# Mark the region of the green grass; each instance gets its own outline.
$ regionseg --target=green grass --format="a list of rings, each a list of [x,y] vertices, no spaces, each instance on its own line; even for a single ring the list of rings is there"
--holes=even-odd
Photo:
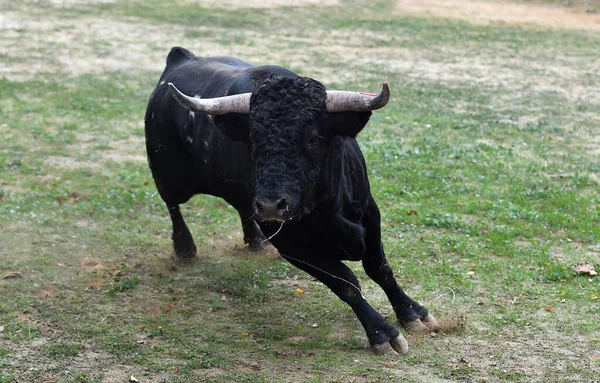
[[[409,16],[394,11],[394,2],[377,1],[366,11],[359,2],[347,1],[342,6],[222,9],[183,2],[127,2],[60,6],[13,1],[5,10],[24,24],[10,33],[0,32],[0,47],[7,47],[7,69],[0,81],[0,275],[20,271],[22,278],[0,279],[0,382],[37,381],[46,378],[59,382],[127,381],[133,373],[140,381],[273,382],[485,381],[494,382],[591,381],[600,374],[597,352],[600,335],[600,278],[574,273],[573,266],[580,261],[600,265],[599,127],[598,32],[509,25],[477,25],[451,19]],[[161,72],[150,61],[129,67],[127,53],[141,49],[161,65],[171,45],[182,44],[197,52],[237,55],[244,51],[254,63],[280,63],[308,75],[322,76],[328,87],[375,90],[385,78],[392,86],[392,103],[376,113],[358,138],[368,163],[372,191],[382,210],[382,232],[387,255],[401,286],[444,321],[467,317],[465,329],[435,336],[408,335],[411,352],[398,358],[377,357],[369,352],[366,337],[354,314],[325,287],[275,256],[250,254],[242,248],[238,214],[217,197],[197,196],[182,208],[197,244],[200,261],[189,265],[176,264],[171,258],[170,221],[145,163],[142,121],[146,103]],[[392,322],[396,318],[383,292],[366,277],[359,264],[350,264],[361,280],[367,299]],[[73,74],[60,57],[83,53],[117,66],[80,68]],[[143,38],[117,30],[113,37],[86,33],[90,22],[114,22],[108,27],[152,30]],[[39,33],[41,14],[51,26]],[[24,56],[13,44],[21,44],[32,53]],[[33,44],[48,34],[52,44]],[[164,32],[184,40],[170,41]]]
[[[131,274],[124,279],[113,283],[111,287],[107,292],[108,296],[115,297],[118,292],[123,292],[127,290],[133,289],[137,285],[140,283],[140,279],[136,274]]]

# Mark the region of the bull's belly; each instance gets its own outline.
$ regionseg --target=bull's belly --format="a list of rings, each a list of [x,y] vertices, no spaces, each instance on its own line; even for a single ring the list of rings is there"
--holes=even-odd
[[[275,223],[261,224],[260,225],[263,232],[277,250],[283,255],[293,256],[297,258],[330,257],[341,260],[362,260],[365,252],[364,233],[353,233],[324,225],[320,227],[305,225],[291,221],[286,223],[280,229],[280,224]]]

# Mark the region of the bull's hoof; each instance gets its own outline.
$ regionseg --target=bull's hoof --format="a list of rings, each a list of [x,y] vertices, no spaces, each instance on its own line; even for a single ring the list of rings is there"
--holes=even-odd
[[[420,333],[437,332],[439,329],[439,325],[436,319],[432,315],[428,314],[426,317],[407,322],[401,323],[402,326],[408,331],[414,333]]]
[[[192,242],[184,245],[178,244],[174,242],[174,247],[175,257],[177,261],[190,261],[196,258],[196,254],[197,252],[195,244]]]
[[[398,336],[392,339],[391,338],[389,342],[385,342],[381,344],[376,344],[370,346],[373,352],[379,355],[383,355],[396,356],[407,353],[409,348],[408,343],[402,334],[399,334]]]
[[[247,242],[248,246],[248,249],[253,252],[258,252],[263,250],[264,248],[268,243],[263,235],[262,237],[258,237],[251,240]]]
[[[367,335],[373,352],[380,355],[397,355],[400,353],[406,353],[408,350],[408,344],[406,340],[396,327],[390,324],[381,317],[381,322],[367,331]]]

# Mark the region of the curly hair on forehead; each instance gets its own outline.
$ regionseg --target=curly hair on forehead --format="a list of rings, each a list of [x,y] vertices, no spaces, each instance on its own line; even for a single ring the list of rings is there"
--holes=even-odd
[[[266,123],[265,120],[278,121],[280,122],[300,119],[304,121],[314,119],[316,116],[326,112],[326,91],[324,86],[319,82],[313,79],[304,77],[297,77],[293,78],[276,75],[272,75],[256,88],[252,94],[250,102],[250,119]]]

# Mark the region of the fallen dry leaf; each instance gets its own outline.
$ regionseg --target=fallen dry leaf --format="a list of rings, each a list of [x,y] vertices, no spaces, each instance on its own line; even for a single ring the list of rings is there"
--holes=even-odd
[[[243,330],[241,333],[242,336],[249,336],[249,333],[247,331]]]
[[[552,312],[556,309],[553,306],[549,305],[548,304],[545,308],[545,310],[549,312]]]
[[[590,264],[581,262],[575,265],[574,268],[575,271],[582,274],[597,275],[597,273],[594,266]]]
[[[305,292],[303,289],[299,288],[297,288],[296,291],[300,294],[304,294]]]
[[[598,296],[594,294],[591,294],[590,297],[590,299],[594,300],[599,298],[598,297]]]
[[[23,277],[22,273],[18,272],[10,272],[4,276],[3,275],[3,279],[19,278],[23,278]]]
[[[407,214],[408,215],[418,215],[418,212],[416,210],[412,210],[412,209],[408,211]]]

